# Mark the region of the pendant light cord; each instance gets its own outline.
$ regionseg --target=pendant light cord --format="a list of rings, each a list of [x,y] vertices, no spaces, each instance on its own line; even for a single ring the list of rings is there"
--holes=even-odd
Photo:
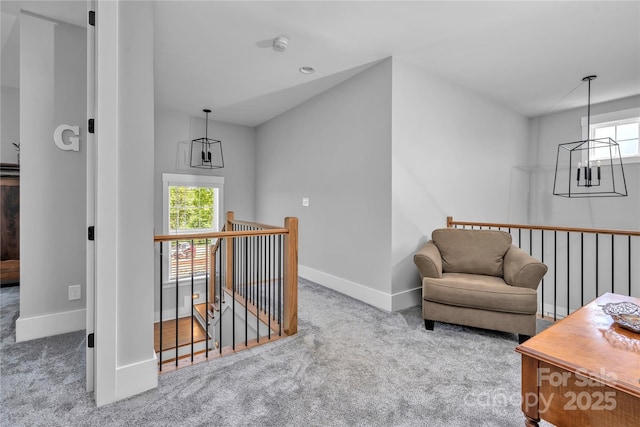
[[[577,85],[561,98],[549,107],[542,113],[537,116],[541,117],[545,115],[551,111],[560,103],[579,88],[581,86],[584,84],[584,81]]]
[[[588,78],[588,109],[587,120],[587,124],[588,140],[590,137],[590,92],[591,78]]]

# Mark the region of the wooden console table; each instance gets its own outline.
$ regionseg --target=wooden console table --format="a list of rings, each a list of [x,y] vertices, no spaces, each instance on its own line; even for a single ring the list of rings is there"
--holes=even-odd
[[[598,298],[517,347],[516,351],[522,354],[522,409],[524,413],[526,426],[537,427],[540,418],[557,426],[640,426],[640,335],[620,327],[602,311],[602,306],[608,303],[627,301],[640,305],[640,299],[608,293]]]
[[[20,277],[19,220],[19,166],[15,164],[0,163],[0,285],[9,284],[18,282]]]

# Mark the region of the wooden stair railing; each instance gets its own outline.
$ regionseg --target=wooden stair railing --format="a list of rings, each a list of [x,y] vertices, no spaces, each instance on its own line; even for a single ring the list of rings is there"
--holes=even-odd
[[[548,265],[549,269],[539,288],[540,313],[556,320],[559,315],[565,316],[606,292],[618,293],[636,297],[640,296],[640,266],[637,260],[640,253],[640,230],[623,230],[500,223],[456,221],[450,215],[447,219],[447,228],[493,229],[505,231],[512,235],[514,244]],[[558,303],[566,305],[560,314],[558,310]],[[552,287],[546,286],[550,280],[554,281]]]
[[[191,317],[198,320],[210,338],[217,332],[210,328],[211,319],[215,319],[219,328],[216,344],[217,356],[253,346],[263,341],[271,341],[277,337],[297,334],[298,275],[297,258],[298,244],[298,233],[297,218],[287,217],[284,221],[284,228],[245,221],[235,220],[233,212],[228,212],[224,228],[221,232],[155,236],[154,241],[160,244],[160,320],[156,334],[161,343],[156,343],[157,348],[168,348],[162,343],[163,327],[167,322],[162,319],[164,306],[162,285],[163,275],[163,242],[175,243],[176,253],[180,242],[191,242],[191,293],[195,299],[194,288],[196,281],[204,281],[205,303],[191,305]],[[191,354],[185,356],[178,353],[179,287],[189,277],[179,277],[182,270],[175,267],[175,275],[175,318],[170,320],[176,329],[175,355],[169,359],[175,367],[209,357],[211,347],[208,343],[204,350],[194,351],[193,326],[191,330]],[[222,309],[224,303],[230,299],[232,303],[225,306],[232,311],[232,322],[236,320],[237,305],[244,310],[245,331],[242,343],[236,340],[236,326],[232,324],[233,338],[231,343],[220,342],[223,336]],[[202,263],[203,251],[193,250],[195,241],[204,242],[207,268],[205,273],[196,277],[193,270],[195,254],[199,254],[198,266]],[[249,313],[255,320],[256,340],[248,336]],[[260,337],[261,323],[267,327],[268,336]],[[189,264],[176,255],[174,264]],[[163,366],[163,354],[159,351],[160,371]],[[174,258],[169,257],[170,263]]]

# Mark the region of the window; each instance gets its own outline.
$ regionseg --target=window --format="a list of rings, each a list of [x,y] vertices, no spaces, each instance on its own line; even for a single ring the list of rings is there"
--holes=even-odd
[[[211,232],[218,231],[218,221],[216,213],[214,200],[218,199],[218,188],[212,187],[176,185],[169,185],[169,234],[178,234],[188,232]]]
[[[165,263],[163,271],[169,272],[163,280],[172,280],[191,277],[191,268],[193,264],[195,276],[207,274],[207,240],[179,240],[180,234],[215,232],[220,230],[220,221],[222,209],[224,177],[194,175],[172,174],[164,173],[163,178],[163,234],[175,234],[177,239],[169,244],[165,244],[164,251],[170,255],[163,258]]]
[[[640,162],[640,108],[631,109],[592,116],[588,135],[590,139],[610,138],[618,143],[620,152],[619,155],[623,158],[625,162]],[[590,150],[589,156],[591,160],[605,160],[610,158],[609,146],[603,146]],[[583,134],[583,138],[587,139],[587,118],[583,116],[582,120]]]

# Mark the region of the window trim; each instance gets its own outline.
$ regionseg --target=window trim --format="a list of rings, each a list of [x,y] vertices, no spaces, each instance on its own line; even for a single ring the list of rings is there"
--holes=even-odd
[[[170,186],[188,186],[209,187],[218,189],[219,207],[216,220],[217,223],[215,229],[220,230],[221,226],[221,217],[224,212],[224,177],[218,176],[211,176],[184,174],[162,173],[163,187],[163,234],[169,234],[169,199],[168,194]]]
[[[169,186],[188,186],[211,187],[218,189],[218,206],[216,230],[221,230],[224,219],[224,176],[219,176],[169,173],[162,173],[163,188],[162,192],[163,202],[163,211],[162,222],[163,234],[169,235]],[[170,279],[170,257],[164,257],[163,264],[163,279],[162,277],[163,288],[167,288],[175,286],[175,278]],[[190,278],[178,278],[179,287],[191,282]],[[195,283],[204,282],[204,278],[198,277]],[[177,238],[181,233],[176,234]],[[188,234],[188,231],[183,232]]]
[[[595,115],[591,115],[589,120],[587,116],[581,117],[582,139],[584,140],[589,139],[590,133],[587,126],[588,120],[592,126],[607,123],[621,122],[627,120],[636,119],[640,118],[640,108],[633,108],[629,109],[621,110]],[[640,154],[632,156],[621,157],[623,164],[630,163],[640,163]],[[608,164],[610,162],[606,161],[604,163]]]

